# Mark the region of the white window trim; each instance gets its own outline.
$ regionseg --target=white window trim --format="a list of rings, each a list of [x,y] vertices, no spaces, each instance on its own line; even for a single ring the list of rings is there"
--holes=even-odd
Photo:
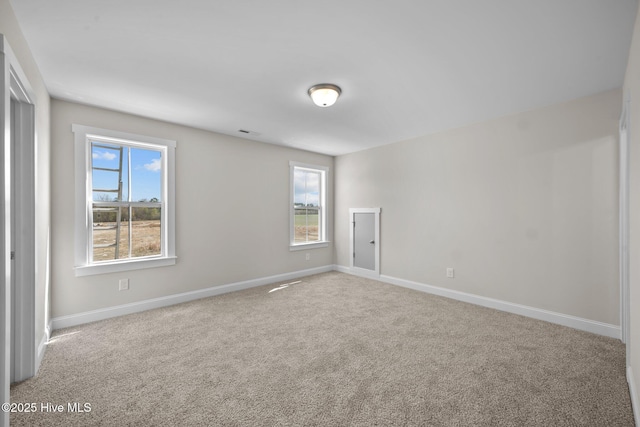
[[[75,276],[83,276],[101,274],[172,265],[176,263],[175,246],[175,155],[176,141],[74,124],[72,126],[75,144]],[[107,263],[103,262],[94,264],[90,264],[89,241],[91,234],[92,221],[89,214],[92,197],[91,180],[91,160],[90,137],[105,138],[110,138],[119,143],[150,144],[154,146],[161,146],[166,154],[163,158],[163,167],[166,172],[162,196],[165,201],[165,207],[162,211],[162,220],[165,225],[162,238],[163,244],[162,255],[158,256],[120,260]]]
[[[303,163],[291,161],[289,162],[290,170],[290,232],[290,251],[298,251],[319,248],[328,247],[329,243],[327,239],[327,222],[328,210],[326,205],[327,199],[326,194],[329,168],[324,166]],[[294,171],[296,167],[320,171],[322,174],[320,194],[320,205],[322,209],[321,222],[321,241],[308,243],[294,243],[295,237],[295,232],[294,223],[295,219],[294,212]]]

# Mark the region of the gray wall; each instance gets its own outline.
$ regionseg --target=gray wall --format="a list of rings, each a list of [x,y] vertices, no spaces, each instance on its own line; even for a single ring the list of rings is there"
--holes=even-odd
[[[333,264],[333,246],[305,251],[289,252],[289,160],[329,166],[328,201],[329,223],[328,236],[332,236],[333,157],[266,144],[58,100],[52,100],[52,140],[55,148],[52,152],[52,194],[54,202],[52,209],[53,250],[52,279],[52,314],[54,318],[168,295]],[[73,135],[71,129],[73,123],[176,140],[176,249],[178,260],[175,266],[85,277],[74,277],[74,206]],[[130,291],[118,291],[118,281],[122,278],[130,278]],[[310,261],[304,260],[307,252],[311,254]]]
[[[349,208],[381,207],[381,274],[616,325],[619,321],[618,260],[618,206],[617,123],[621,106],[621,91],[614,90],[570,102],[372,149],[336,158],[335,237],[337,265],[349,267]],[[455,267],[455,279],[446,279],[446,267]]]

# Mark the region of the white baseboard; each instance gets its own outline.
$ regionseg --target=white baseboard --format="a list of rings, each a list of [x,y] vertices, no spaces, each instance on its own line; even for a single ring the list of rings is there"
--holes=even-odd
[[[628,365],[626,375],[630,393],[630,396],[635,422],[636,427],[640,427],[640,402],[638,398],[637,390],[635,384],[635,377],[634,379],[632,368]]]
[[[380,275],[372,271],[360,268],[353,268],[335,265],[333,270],[340,272],[361,277],[368,278],[376,280],[380,280]]]
[[[343,266],[339,265],[334,265],[333,267],[334,271],[336,271],[348,274],[352,274],[351,269],[348,267]]]
[[[38,371],[45,353],[46,348],[46,344],[47,344],[50,338],[52,330],[52,321],[50,320],[45,329],[37,350],[35,372],[37,373]]]
[[[604,323],[546,310],[513,303],[453,290],[420,283],[381,274],[377,280],[387,283],[461,301],[481,306],[495,309],[553,323],[613,338],[621,339],[621,328],[618,326]],[[335,270],[349,274],[354,274],[350,269],[342,266],[336,266]]]
[[[335,270],[333,265],[326,266],[303,270],[255,279],[188,292],[131,303],[72,315],[57,317],[52,320],[52,324],[53,330],[69,327],[134,313],[181,303],[222,294],[289,280],[295,279],[306,276],[327,272]]]

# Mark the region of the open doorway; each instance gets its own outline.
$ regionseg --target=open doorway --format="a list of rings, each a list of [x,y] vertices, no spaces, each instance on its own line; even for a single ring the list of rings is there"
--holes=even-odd
[[[10,402],[9,384],[35,375],[37,350],[35,339],[35,122],[34,117],[35,109],[31,87],[6,39],[0,33],[0,100],[0,161],[3,167],[0,177],[1,206],[0,211],[0,235],[2,239],[0,255],[0,340],[3,346],[0,355],[0,401]],[[0,415],[0,425],[8,424],[8,414],[4,413]]]
[[[34,106],[24,85],[15,72],[11,71],[11,78],[10,123],[11,147],[11,219],[11,245],[12,251],[10,255],[12,271],[11,278],[11,343],[11,359],[12,363],[11,382],[20,381],[35,375],[36,348],[35,335],[35,195],[34,187],[35,177],[35,157]]]

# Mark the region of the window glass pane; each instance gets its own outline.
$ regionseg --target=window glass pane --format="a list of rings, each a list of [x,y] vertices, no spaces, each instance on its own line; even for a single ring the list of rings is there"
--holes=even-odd
[[[96,141],[91,143],[93,196],[94,201],[109,201],[160,202],[162,187],[162,151],[123,146]],[[93,262],[161,255],[161,206],[131,207],[127,206],[93,207]],[[129,177],[131,177],[131,201],[128,195],[129,187]],[[130,225],[130,211],[132,216]]]
[[[320,188],[321,173],[297,168],[296,168],[294,170],[294,204],[297,206],[319,206]]]
[[[316,208],[306,208],[302,209],[298,208],[294,210],[294,243],[301,243],[319,241],[320,211]]]
[[[116,259],[116,247],[121,258],[123,251],[121,246],[116,245],[118,229],[117,225],[118,211],[123,212],[123,208],[113,207],[99,207],[94,207],[93,212],[93,258],[94,262],[112,260]],[[121,221],[120,232],[122,235],[124,217],[121,216]],[[128,258],[128,248],[125,253]]]
[[[118,191],[119,187],[118,174],[116,173],[98,170],[94,169],[92,174],[93,190],[93,201],[119,201],[118,198],[119,193]],[[112,191],[97,191],[99,190],[114,190]]]
[[[91,143],[93,199],[95,201],[104,201],[127,200],[128,179],[127,168],[128,161],[127,158],[128,154],[127,149],[114,144],[109,144],[97,141]],[[120,182],[122,182],[122,187],[120,188]],[[95,191],[97,190],[107,190],[105,191]]]
[[[131,187],[131,201],[139,202],[142,201],[161,201],[162,183],[162,154],[160,151],[136,148],[131,148],[131,179],[132,183]]]
[[[129,221],[129,207],[94,207],[93,212],[93,261],[97,262],[110,260],[161,255],[161,207],[131,207],[132,221]],[[129,228],[131,224],[131,255],[129,251]],[[118,211],[120,211],[120,226],[118,231]]]
[[[161,210],[159,207],[155,208],[151,207],[134,207],[132,210],[132,257],[141,257],[152,256],[161,254],[161,223],[160,216]]]

